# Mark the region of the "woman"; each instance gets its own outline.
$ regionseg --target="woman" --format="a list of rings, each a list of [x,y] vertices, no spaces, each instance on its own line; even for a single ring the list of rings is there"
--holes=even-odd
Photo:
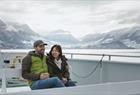
[[[62,50],[60,45],[56,45],[52,46],[52,47],[48,55],[48,69],[51,77],[57,76],[58,77],[62,80],[66,87],[67,86],[75,86],[75,83],[71,80],[70,79],[70,75],[68,66],[67,59],[66,60],[65,56],[62,55]]]

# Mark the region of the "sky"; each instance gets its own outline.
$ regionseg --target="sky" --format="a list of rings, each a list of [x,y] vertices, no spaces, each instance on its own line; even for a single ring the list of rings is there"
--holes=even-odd
[[[140,24],[140,0],[0,0],[0,19],[4,20],[5,21],[9,21],[23,23],[28,24],[31,28],[33,30],[38,33],[42,35],[47,35],[45,34],[52,32],[50,31],[60,30],[69,31],[74,37],[79,38],[89,34],[99,33],[103,33],[108,32],[112,30],[126,27],[130,27],[135,26]]]

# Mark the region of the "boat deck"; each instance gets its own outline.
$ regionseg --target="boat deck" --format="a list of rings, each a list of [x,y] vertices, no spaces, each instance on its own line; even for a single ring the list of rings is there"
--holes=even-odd
[[[16,88],[8,88],[8,92],[6,93],[0,93],[3,95],[140,95],[140,89],[139,91],[140,85],[140,80],[136,80],[138,81],[134,81],[120,82],[106,83],[98,84],[84,85],[72,87],[55,88],[50,89],[34,90],[31,91],[29,88],[24,87],[22,88],[18,87],[18,89]],[[13,91],[17,90],[16,91],[16,92]],[[25,91],[22,91],[23,90]]]

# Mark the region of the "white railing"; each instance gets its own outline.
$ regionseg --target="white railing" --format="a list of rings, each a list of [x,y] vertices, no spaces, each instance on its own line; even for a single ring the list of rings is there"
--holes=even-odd
[[[96,54],[82,53],[64,53],[64,54],[72,56],[69,58],[73,59],[75,55],[79,55],[92,56],[107,56],[109,61],[111,61],[111,57],[127,57],[136,58],[140,58],[140,56],[138,55],[132,55],[118,54]]]
[[[110,52],[111,50],[107,52],[106,49],[104,53],[102,49],[102,52],[96,52],[90,53],[92,52],[88,53],[76,53],[72,52],[68,53],[66,52],[62,52],[66,55],[70,55],[69,59],[70,57],[71,59],[75,58],[79,58],[74,56],[86,56],[91,57],[89,56],[96,57],[103,56],[103,54],[106,58],[107,59],[110,61],[112,60],[113,62],[112,58],[114,57],[118,57],[127,58],[125,57],[130,58],[140,58],[140,51],[139,53],[140,50],[134,50],[136,49],[132,50],[128,50],[126,51],[125,49],[123,53],[123,50],[118,50],[118,52],[113,50],[111,51],[113,52]],[[22,56],[27,54],[30,50],[31,50],[33,49],[22,50],[18,49],[20,50],[16,49],[18,50],[0,50],[0,55],[5,54],[21,54]],[[48,53],[48,51],[45,52]],[[7,56],[9,55],[4,55]],[[98,49],[97,51],[99,51]]]
[[[7,78],[19,77],[17,78],[21,77],[21,69],[16,69],[18,68],[14,69],[8,68],[2,68],[4,69],[0,69],[0,79],[2,79],[2,83],[1,90],[2,93],[6,93],[7,91],[7,87],[6,86],[7,82]]]

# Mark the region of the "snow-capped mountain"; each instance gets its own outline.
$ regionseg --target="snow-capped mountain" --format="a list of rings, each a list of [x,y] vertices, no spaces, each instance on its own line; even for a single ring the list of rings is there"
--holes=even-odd
[[[23,25],[17,24],[19,25],[17,25],[13,23],[14,24],[5,23],[4,21],[0,20],[0,35],[1,33],[0,38],[0,48],[5,48],[3,49],[8,48],[27,48],[31,47],[32,42],[37,38],[35,37],[39,37],[39,35],[31,30],[29,26],[25,24]]]
[[[140,50],[140,26],[130,27],[121,29],[113,30],[107,33],[99,34],[91,34],[87,35],[81,39],[79,40],[73,37],[73,35],[68,31],[61,30],[52,31],[46,35],[44,35],[42,36],[36,33],[26,24],[22,24],[10,22],[5,22],[1,20],[0,21],[0,48],[2,49],[6,49],[24,48],[24,49],[28,48],[32,48],[32,44],[35,40],[42,39],[42,40],[47,42],[49,46],[47,47],[49,47],[55,44],[59,44],[62,45],[63,48],[82,48],[107,49],[122,49],[139,48]]]
[[[132,27],[120,29],[111,31],[107,33],[99,34],[97,34],[93,35],[95,34],[88,35],[83,38],[82,39],[82,43],[84,43],[84,46],[83,47],[91,48],[95,48],[110,49],[123,49],[136,48],[140,48],[140,27],[136,26],[138,27]]]
[[[49,33],[44,37],[52,43],[50,44],[60,44],[64,46],[62,47],[69,48],[70,48],[75,44],[79,43],[79,40],[75,39],[77,38],[74,38],[70,32],[62,30],[55,30],[57,31],[53,31]]]
[[[49,47],[55,44],[59,44],[63,46],[62,47],[66,48],[70,48],[75,44],[80,42],[70,34],[70,32],[62,30],[59,30],[53,31],[47,35],[42,36],[36,33],[26,24],[21,24],[13,22],[7,22],[5,23],[4,21],[0,20],[0,46],[1,50],[3,48],[11,49],[16,48],[32,48],[32,45],[35,40],[41,39],[46,42],[48,43],[48,47]]]

